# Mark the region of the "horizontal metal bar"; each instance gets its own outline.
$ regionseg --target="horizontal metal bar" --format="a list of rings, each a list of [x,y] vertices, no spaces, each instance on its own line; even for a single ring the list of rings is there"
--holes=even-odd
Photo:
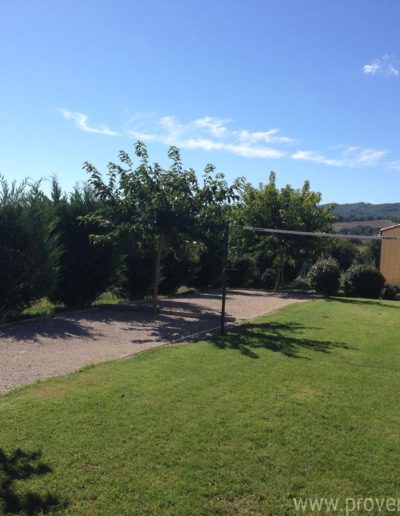
[[[236,227],[240,227],[246,231],[261,232],[275,234],[295,235],[308,236],[318,237],[335,238],[350,239],[365,240],[395,240],[399,241],[400,237],[392,236],[394,237],[384,236],[358,235],[350,234],[329,233],[300,231],[265,228],[249,226],[240,226],[236,225]]]

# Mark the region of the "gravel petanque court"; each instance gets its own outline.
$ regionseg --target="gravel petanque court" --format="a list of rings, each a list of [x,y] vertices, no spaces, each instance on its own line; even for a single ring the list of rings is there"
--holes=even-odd
[[[50,318],[46,318],[6,325],[0,328],[0,393],[21,385],[43,378],[65,374],[79,369],[87,365],[129,356],[146,349],[165,344],[170,344],[198,338],[219,328],[219,317],[221,306],[221,294],[215,290],[202,293],[165,299],[161,300],[161,309],[166,312],[154,315],[146,311],[137,311],[126,305],[120,306],[116,305],[72,312]],[[228,315],[235,318],[237,322],[250,319],[279,309],[289,304],[305,301],[303,297],[247,290],[228,290],[226,309]]]

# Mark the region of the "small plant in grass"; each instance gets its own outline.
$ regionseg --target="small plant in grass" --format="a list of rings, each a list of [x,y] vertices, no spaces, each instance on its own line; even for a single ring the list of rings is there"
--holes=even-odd
[[[335,259],[329,258],[331,259],[319,259],[311,268],[307,277],[309,286],[317,292],[326,295],[332,295],[338,292],[340,284],[340,268],[338,263]]]
[[[369,265],[355,265],[350,267],[346,274],[344,284],[344,290],[347,295],[355,297],[378,298],[380,295],[385,283],[383,275],[374,267]]]

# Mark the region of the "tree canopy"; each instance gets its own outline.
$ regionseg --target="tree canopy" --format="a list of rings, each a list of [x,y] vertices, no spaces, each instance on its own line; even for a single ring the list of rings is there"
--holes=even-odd
[[[170,167],[164,168],[158,163],[150,163],[147,148],[142,142],[136,142],[133,159],[126,151],[120,151],[118,162],[110,162],[104,174],[88,162],[83,163],[89,180],[67,195],[54,178],[50,195],[44,195],[40,184],[10,184],[2,180],[0,197],[0,317],[22,310],[41,297],[48,297],[67,306],[88,305],[105,290],[112,290],[127,298],[143,298],[152,292],[156,308],[158,292],[173,293],[182,285],[204,288],[220,285],[222,268],[224,230],[228,222],[232,226],[228,282],[235,286],[266,288],[281,288],[285,281],[295,277],[302,269],[307,269],[321,256],[326,257],[327,247],[323,250],[318,239],[256,234],[242,231],[241,225],[312,231],[329,231],[334,220],[331,206],[320,207],[321,195],[312,190],[307,180],[299,190],[289,186],[277,187],[275,173],[271,173],[267,183],[254,186],[239,178],[230,183],[212,164],[207,165],[202,175],[183,165],[179,150],[175,147],[169,148]],[[329,252],[338,256],[340,265],[345,269],[355,260],[366,260],[367,256],[350,249],[332,245]]]

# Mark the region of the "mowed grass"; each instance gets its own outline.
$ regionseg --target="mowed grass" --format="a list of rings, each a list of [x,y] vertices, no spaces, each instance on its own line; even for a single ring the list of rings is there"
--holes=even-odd
[[[294,513],[293,497],[400,497],[400,305],[395,302],[338,299],[317,301],[296,305],[233,330],[225,338],[149,351],[129,360],[106,363],[66,377],[49,380],[0,396],[0,504],[4,511],[55,509],[66,514],[280,514]]]

